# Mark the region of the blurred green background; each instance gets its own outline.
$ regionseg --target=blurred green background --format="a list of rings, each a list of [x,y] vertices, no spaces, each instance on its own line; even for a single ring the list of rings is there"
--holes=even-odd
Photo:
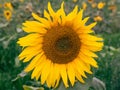
[[[51,2],[54,9],[55,10],[59,9],[60,7],[61,2],[64,1],[65,3],[65,9],[66,13],[70,12],[76,4],[77,6],[78,4],[79,8],[84,8],[84,17],[89,16],[90,16],[90,18],[89,22],[97,21],[98,22],[95,28],[94,29],[96,33],[100,36],[104,38],[104,47],[102,51],[98,52],[99,58],[97,59],[98,65],[99,63],[99,68],[94,70],[94,76],[98,78],[104,82],[107,90],[120,90],[120,23],[120,0],[4,0],[0,0],[0,90],[23,90],[23,85],[27,85],[37,87],[44,87],[40,89],[34,89],[37,90],[43,90],[43,88],[46,90],[50,90],[45,86],[41,86],[38,81],[37,83],[35,80],[31,80],[30,77],[30,73],[26,75],[23,73],[21,73],[24,68],[26,67],[27,63],[24,64],[18,60],[18,56],[21,51],[21,47],[16,44],[18,38],[24,36],[26,33],[21,30],[22,24],[25,20],[32,20],[31,12],[36,12],[39,16],[43,17],[43,10],[47,8],[47,5],[48,1],[50,1]],[[30,89],[25,89],[28,90],[32,90]]]

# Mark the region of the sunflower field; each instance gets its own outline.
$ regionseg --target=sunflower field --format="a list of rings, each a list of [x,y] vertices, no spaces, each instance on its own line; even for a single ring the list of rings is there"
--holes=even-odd
[[[120,0],[0,0],[0,90],[120,90],[120,24]]]

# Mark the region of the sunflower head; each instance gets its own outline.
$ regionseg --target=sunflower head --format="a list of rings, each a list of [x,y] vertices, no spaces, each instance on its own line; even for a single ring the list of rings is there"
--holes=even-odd
[[[7,18],[5,19],[9,21],[11,18],[12,14],[10,10],[5,10],[4,13],[4,17]]]
[[[111,5],[107,8],[112,11],[116,11],[117,10],[117,6],[115,5]]]
[[[92,8],[96,8],[97,6],[97,2],[96,4],[95,2],[91,4]]]
[[[10,2],[6,2],[5,4],[4,2],[4,6],[3,4],[4,8],[10,9],[12,12],[13,8],[13,7],[11,3]]]
[[[104,19],[100,16],[95,16],[94,19],[94,21],[102,21]]]
[[[71,0],[75,3],[79,0]]]
[[[87,3],[85,2],[83,2],[82,5],[83,10],[86,10],[87,8]]]
[[[99,10],[100,9],[103,9],[105,5],[105,2],[99,2],[97,6]]]
[[[99,51],[101,50],[103,45],[102,38],[90,34],[94,32],[92,29],[96,24],[97,23],[93,23],[89,25],[84,24],[88,21],[89,17],[87,17],[84,19],[82,18],[83,12],[82,8],[79,12],[77,5],[68,15],[64,11],[64,1],[61,5],[60,9],[59,9],[55,12],[52,8],[50,2],[48,4],[48,11],[44,10],[44,17],[40,17],[36,14],[32,12],[32,15],[35,20],[33,21],[26,21],[23,25],[23,30],[28,33],[28,35],[19,39],[17,43],[24,48],[23,49],[23,50],[19,56],[19,59],[24,61],[22,62],[26,62],[30,61],[30,64],[26,67],[24,71],[26,72],[33,71],[31,77],[32,78],[36,78],[36,80],[40,80],[42,84],[46,83],[48,87],[57,87],[59,84],[59,80],[60,82],[61,78],[66,88],[70,85],[68,83],[70,82],[72,86],[74,85],[75,81],[75,80],[79,80],[81,83],[85,83],[84,82],[83,78],[87,78],[85,72],[92,74],[91,69],[91,67],[98,67],[97,62],[93,58],[98,56],[93,52]]]
[[[18,0],[22,3],[25,1],[23,0]]]
[[[88,0],[89,3],[93,3],[95,1],[93,0]]]
[[[0,4],[0,8],[2,8],[2,4]]]

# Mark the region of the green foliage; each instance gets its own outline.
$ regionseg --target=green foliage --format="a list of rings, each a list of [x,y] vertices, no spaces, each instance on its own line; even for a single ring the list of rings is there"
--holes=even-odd
[[[99,52],[100,55],[99,56],[100,58],[98,60],[99,66],[99,70],[96,71],[95,76],[96,76],[100,79],[106,83],[107,89],[108,90],[119,90],[120,86],[119,87],[120,75],[120,71],[119,67],[120,69],[120,64],[119,62],[120,58],[119,53],[120,55],[120,43],[118,43],[120,40],[120,34],[118,33],[119,34],[115,34],[107,35],[109,34],[104,34],[105,41],[104,42],[105,45],[103,50],[100,54]]]
[[[24,85],[23,86],[24,90],[44,90],[44,88],[42,87],[35,87]]]

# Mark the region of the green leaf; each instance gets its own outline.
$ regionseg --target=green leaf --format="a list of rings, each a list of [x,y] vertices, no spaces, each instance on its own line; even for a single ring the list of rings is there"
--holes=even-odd
[[[27,75],[27,73],[23,71],[22,72],[18,74],[16,78],[12,80],[13,82],[17,80],[22,77],[23,77]]]
[[[0,23],[0,28],[2,28],[7,27],[9,23],[8,22],[6,23]]]
[[[23,84],[23,89],[26,90],[44,90],[44,88],[42,87],[35,87],[24,85]]]
[[[96,90],[106,90],[106,88],[104,82],[103,82],[99,79],[95,77],[94,77],[92,81],[92,87]]]
[[[21,64],[19,59],[18,58],[17,56],[15,59],[15,67],[20,67]]]

